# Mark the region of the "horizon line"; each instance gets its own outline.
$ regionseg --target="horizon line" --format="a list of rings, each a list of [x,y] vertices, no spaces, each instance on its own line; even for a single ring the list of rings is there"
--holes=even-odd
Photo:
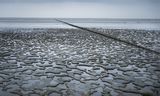
[[[0,17],[0,19],[16,19],[14,18],[19,19],[153,19],[151,20],[156,19],[154,20],[160,19],[160,18],[98,18],[100,17],[95,18],[94,16],[94,18],[90,17],[92,18],[86,17]]]

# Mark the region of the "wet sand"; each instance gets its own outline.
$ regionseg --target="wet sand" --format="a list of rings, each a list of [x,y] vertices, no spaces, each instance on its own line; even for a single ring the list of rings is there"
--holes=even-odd
[[[95,34],[80,30],[76,29],[40,29],[4,29],[0,31],[0,96],[68,96],[103,96],[140,96],[159,96],[160,94],[160,56],[150,52],[130,46],[124,44]],[[158,51],[160,50],[160,31],[145,30],[117,29],[91,29],[93,30],[105,33],[118,38]]]

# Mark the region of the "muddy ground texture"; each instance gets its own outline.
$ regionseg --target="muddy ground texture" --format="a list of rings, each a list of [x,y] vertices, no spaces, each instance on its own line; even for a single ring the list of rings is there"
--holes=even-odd
[[[76,29],[4,29],[0,31],[0,96],[160,96],[160,56],[150,52],[120,43],[96,34]],[[108,34],[121,39],[126,40],[135,44],[141,45],[154,50],[160,51],[160,31],[134,30],[124,29],[126,30],[118,29],[91,29]]]

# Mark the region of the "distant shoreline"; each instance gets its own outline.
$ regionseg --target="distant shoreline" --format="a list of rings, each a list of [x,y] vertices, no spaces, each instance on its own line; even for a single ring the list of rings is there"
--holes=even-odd
[[[0,21],[2,19],[100,19],[113,20],[160,20],[160,18],[60,18],[56,17],[58,18],[54,17],[56,18],[48,17],[0,17]]]

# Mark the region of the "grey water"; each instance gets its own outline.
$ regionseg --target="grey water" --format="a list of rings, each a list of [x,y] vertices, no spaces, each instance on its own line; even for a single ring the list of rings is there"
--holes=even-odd
[[[74,24],[82,27],[97,28],[114,29],[134,29],[151,30],[160,30],[160,19],[117,19],[99,18],[58,18],[58,19]],[[55,20],[55,18],[0,18],[0,28],[74,28],[68,25],[63,24]]]

